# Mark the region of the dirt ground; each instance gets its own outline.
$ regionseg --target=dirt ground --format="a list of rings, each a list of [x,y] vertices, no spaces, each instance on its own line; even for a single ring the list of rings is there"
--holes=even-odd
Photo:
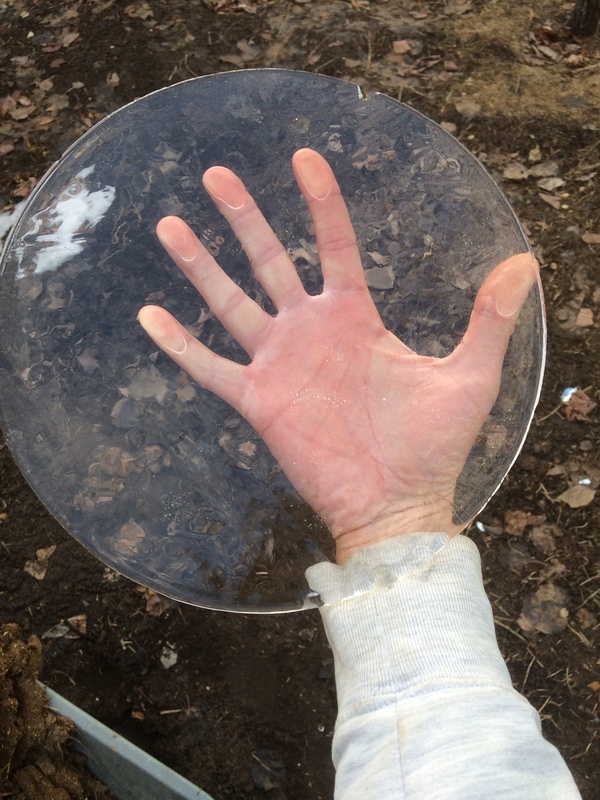
[[[600,113],[600,39],[575,40],[564,27],[573,3],[556,0],[516,3],[511,0],[282,0],[223,0],[152,2],[14,0],[0,3],[0,209],[9,210],[77,137],[109,112],[146,93],[184,79],[229,69],[275,66],[333,75],[402,100],[443,124],[477,155],[502,186],[537,251],[546,295],[549,336],[548,368],[541,401],[525,448],[503,486],[468,533],[481,549],[487,590],[493,603],[499,641],[516,686],[540,712],[546,736],[562,751],[586,800],[600,799],[600,515],[595,493],[600,483],[598,401],[600,394]],[[279,617],[232,615],[172,604],[112,573],[85,551],[41,506],[2,445],[0,452],[0,623],[14,623],[43,641],[43,680],[51,687],[191,780],[218,800],[261,798],[315,800],[332,796],[334,774],[329,755],[336,708],[332,661],[317,611]],[[567,386],[581,389],[567,404],[560,398]],[[167,671],[168,652],[178,655]]]

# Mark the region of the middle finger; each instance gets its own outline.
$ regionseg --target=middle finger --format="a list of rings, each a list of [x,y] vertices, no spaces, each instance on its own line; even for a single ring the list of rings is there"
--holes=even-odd
[[[254,274],[275,305],[280,310],[295,304],[305,296],[304,287],[287,252],[263,216],[242,182],[235,174],[225,167],[217,166],[211,168],[204,173],[203,184],[220,211],[229,223],[249,258]]]

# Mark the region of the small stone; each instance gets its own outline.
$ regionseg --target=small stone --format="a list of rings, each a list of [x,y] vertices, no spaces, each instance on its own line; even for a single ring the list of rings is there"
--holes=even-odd
[[[165,669],[170,669],[177,663],[178,657],[177,653],[171,646],[167,644],[163,648],[160,658],[160,662]]]

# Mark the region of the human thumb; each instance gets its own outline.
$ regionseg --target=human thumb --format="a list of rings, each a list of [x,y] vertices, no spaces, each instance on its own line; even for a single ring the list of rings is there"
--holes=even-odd
[[[477,296],[467,331],[461,343],[453,355],[461,359],[466,357],[473,368],[483,368],[500,371],[509,340],[514,330],[521,309],[533,285],[538,281],[539,269],[538,263],[530,253],[521,253],[510,258],[498,265],[485,280]]]

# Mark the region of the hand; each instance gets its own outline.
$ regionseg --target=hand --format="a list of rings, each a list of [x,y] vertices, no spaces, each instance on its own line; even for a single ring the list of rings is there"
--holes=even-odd
[[[185,223],[176,217],[162,218],[157,227],[158,238],[225,327],[250,355],[252,362],[245,367],[218,356],[192,337],[167,311],[152,305],[140,310],[139,321],[155,342],[199,383],[231,404],[260,434],[298,492],[328,524],[336,541],[338,563],[343,564],[356,549],[391,536],[419,531],[458,533],[460,528],[451,522],[455,483],[479,432],[497,397],[504,354],[520,309],[537,277],[537,265],[530,254],[517,254],[492,271],[479,291],[466,335],[452,354],[442,359],[418,356],[385,328],[368,291],[351,222],[334,175],[325,159],[307,148],[294,154],[293,169],[314,221],[324,283],[322,295],[308,296],[289,257],[237,176],[223,167],[211,167],[203,177],[204,186],[244,247],[256,276],[278,309],[275,318],[261,309],[221,269]]]

